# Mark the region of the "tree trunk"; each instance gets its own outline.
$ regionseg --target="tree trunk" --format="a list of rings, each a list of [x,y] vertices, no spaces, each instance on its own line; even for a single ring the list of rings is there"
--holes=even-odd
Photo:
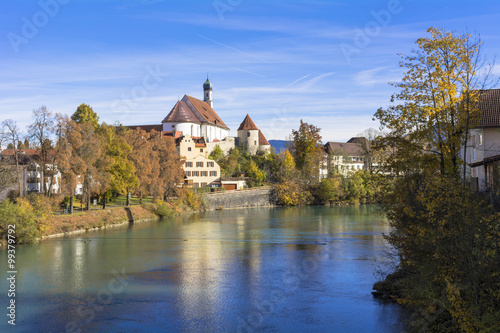
[[[127,195],[126,202],[126,206],[129,206],[130,205],[130,201],[129,190],[127,187]]]
[[[71,195],[70,197],[69,210],[69,214],[73,214],[73,197],[75,196]]]
[[[103,209],[106,209],[106,205],[107,201],[106,195],[104,195],[103,198]]]
[[[16,169],[17,174],[19,189],[19,196],[22,197],[23,197],[23,179],[19,166],[19,157],[17,151],[15,151]]]
[[[45,184],[45,173],[44,171],[45,165],[42,163],[40,175],[41,177],[41,194],[42,192],[45,196],[46,195]]]
[[[88,184],[86,186],[86,195],[87,207],[87,211],[90,211],[90,192]]]

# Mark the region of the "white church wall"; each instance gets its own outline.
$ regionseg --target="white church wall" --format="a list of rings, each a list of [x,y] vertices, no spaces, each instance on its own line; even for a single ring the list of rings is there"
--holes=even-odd
[[[208,125],[204,124],[203,126],[202,124],[202,135],[206,137],[207,142],[213,142],[213,140],[224,140],[227,136],[229,131],[216,126]]]
[[[185,135],[189,134],[191,136],[200,136],[200,126],[199,124],[189,123],[164,123],[163,126],[163,131],[167,132],[172,131],[182,132],[184,136]]]

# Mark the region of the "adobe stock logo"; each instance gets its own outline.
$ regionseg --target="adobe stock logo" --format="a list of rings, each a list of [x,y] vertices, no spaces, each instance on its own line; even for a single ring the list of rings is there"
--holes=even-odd
[[[214,0],[212,4],[219,17],[220,21],[224,21],[224,14],[227,12],[231,12],[243,2],[243,0]]]
[[[47,25],[51,18],[55,17],[59,13],[60,5],[64,5],[70,2],[70,0],[45,0],[47,1],[40,0],[38,3],[41,9],[32,15],[31,20],[24,16],[21,19],[22,23],[21,34],[10,32],[7,35],[12,48],[16,54],[19,52],[19,48],[21,44],[26,44],[38,34],[39,30]]]
[[[399,0],[389,0],[387,4],[387,9],[383,9],[379,11],[371,11],[370,14],[374,19],[366,23],[364,29],[358,27],[354,27],[355,34],[352,43],[344,43],[340,44],[340,48],[347,62],[350,63],[354,54],[358,54],[371,43],[372,39],[380,34],[382,28],[389,25],[393,16],[399,14],[403,9]]]

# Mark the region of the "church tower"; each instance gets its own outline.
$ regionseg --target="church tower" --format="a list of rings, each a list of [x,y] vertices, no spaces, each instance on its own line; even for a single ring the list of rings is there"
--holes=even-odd
[[[213,109],[212,91],[212,85],[209,80],[208,77],[208,73],[207,75],[207,79],[203,85],[204,95],[204,101],[207,102]]]
[[[237,131],[239,142],[241,144],[245,144],[248,150],[252,155],[256,154],[259,148],[259,130],[253,121],[247,113],[245,118],[239,127]]]

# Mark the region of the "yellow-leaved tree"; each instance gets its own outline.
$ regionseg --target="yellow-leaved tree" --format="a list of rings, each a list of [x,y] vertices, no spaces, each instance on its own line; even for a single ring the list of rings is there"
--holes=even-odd
[[[387,160],[387,169],[398,175],[389,194],[385,197],[384,208],[392,228],[386,239],[397,252],[397,271],[373,287],[389,294],[401,302],[412,305],[415,310],[413,324],[416,331],[463,331],[467,332],[494,331],[500,317],[500,254],[496,249],[500,248],[499,215],[491,210],[481,196],[466,187],[465,173],[460,172],[462,164],[460,152],[465,146],[468,129],[478,117],[477,107],[481,82],[485,82],[481,76],[481,41],[474,36],[429,28],[430,36],[416,40],[417,48],[408,56],[403,56],[400,66],[406,70],[401,81],[391,84],[399,90],[392,97],[390,107],[376,111],[375,117],[390,133],[379,140],[382,147],[395,147],[393,155]]]
[[[381,108],[375,113],[375,117],[390,133],[385,139],[387,145],[398,148],[392,169],[402,173],[410,171],[426,169],[432,172],[437,169],[442,175],[451,174],[458,175],[460,170],[459,153],[465,137],[469,119],[475,119],[479,85],[478,74],[481,58],[480,59],[481,42],[477,38],[468,34],[459,35],[439,29],[429,28],[430,37],[421,38],[416,41],[418,47],[408,56],[401,55],[400,67],[407,69],[401,80],[390,84],[400,90],[391,97],[392,105],[385,109]]]

